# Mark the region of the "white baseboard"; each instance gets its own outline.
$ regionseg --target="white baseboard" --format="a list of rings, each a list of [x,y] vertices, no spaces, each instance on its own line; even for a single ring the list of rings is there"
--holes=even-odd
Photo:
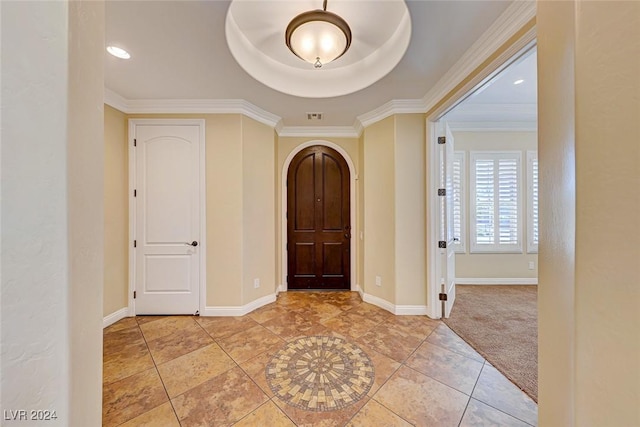
[[[396,305],[385,300],[381,298],[366,293],[362,293],[359,287],[363,301],[377,306],[386,310],[393,314],[398,315],[428,315],[428,309],[426,305]]]
[[[364,301],[364,292],[360,285],[358,284],[356,284],[356,290],[359,294],[362,300],[363,299]]]
[[[207,306],[201,316],[205,317],[216,316],[243,316],[263,306],[276,301],[276,295],[275,293],[260,298],[242,306]]]
[[[370,303],[386,310],[395,315],[395,305],[381,298],[374,296],[370,294],[364,293],[362,298],[364,302]]]
[[[455,280],[456,284],[465,285],[538,285],[538,278],[456,278]]]
[[[286,292],[287,291],[287,287],[283,284],[279,284],[276,291],[278,293],[282,292]]]
[[[396,305],[395,310],[395,315],[428,315],[428,309],[426,305]]]
[[[125,318],[129,316],[129,311],[128,307],[125,307],[121,309],[104,317],[103,320],[103,328],[105,328],[115,323],[120,320]]]

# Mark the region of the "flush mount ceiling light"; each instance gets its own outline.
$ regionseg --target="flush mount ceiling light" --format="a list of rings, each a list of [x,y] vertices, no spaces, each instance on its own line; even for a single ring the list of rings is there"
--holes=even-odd
[[[352,38],[351,29],[344,19],[334,13],[326,11],[328,0],[324,0],[322,9],[305,12],[293,18],[286,28],[285,41],[288,48],[298,57],[314,65],[315,68],[320,68],[324,65],[342,56],[350,47]]]
[[[107,46],[106,51],[107,49],[107,52],[114,56],[118,58],[125,59],[130,59],[131,55],[125,50],[121,48],[114,46]]]
[[[514,85],[519,85],[523,83],[524,81],[523,79],[519,79],[513,82]]]
[[[398,65],[408,48],[411,38],[411,18],[405,0],[340,0],[329,3],[328,8],[346,20],[352,36],[350,46],[344,33],[338,28],[339,36],[344,39],[344,46],[335,55],[336,59],[349,45],[348,52],[329,64],[323,56],[310,54],[308,59],[304,60],[287,47],[285,30],[294,17],[291,33],[297,24],[295,16],[322,6],[322,0],[271,1],[241,0],[230,0],[225,23],[225,35],[229,50],[240,66],[255,79],[273,89],[289,95],[308,98],[328,98],[341,96],[361,90],[380,80]],[[322,68],[313,68],[319,57]],[[265,15],[273,19],[264,19]]]

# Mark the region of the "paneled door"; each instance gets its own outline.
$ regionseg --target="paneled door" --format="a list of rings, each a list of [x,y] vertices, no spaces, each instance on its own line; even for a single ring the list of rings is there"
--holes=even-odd
[[[350,289],[350,241],[351,237],[350,220],[350,173],[346,160],[336,151],[326,146],[313,146],[304,149],[297,154],[290,163],[287,176],[287,215],[288,289]]]
[[[441,198],[441,235],[439,244],[442,262],[441,293],[446,296],[446,300],[442,300],[442,317],[449,318],[456,297],[455,268],[455,243],[459,241],[459,236],[455,236],[454,230],[453,181],[454,138],[449,126],[445,121],[443,127],[444,136],[439,138],[440,152],[440,188],[445,190]]]
[[[148,120],[132,121],[135,172],[134,191],[135,220],[134,235],[134,264],[135,314],[195,314],[199,311],[200,291],[200,272],[202,244],[201,237],[201,203],[204,203],[201,159],[204,140],[204,124],[199,121],[169,121],[163,124]]]

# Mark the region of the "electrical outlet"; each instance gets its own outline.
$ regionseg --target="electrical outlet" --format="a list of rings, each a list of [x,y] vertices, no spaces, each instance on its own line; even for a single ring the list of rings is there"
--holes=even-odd
[[[529,261],[528,266],[529,270],[534,270],[535,268],[535,266],[534,261]]]
[[[375,278],[375,282],[376,286],[379,286],[379,288],[382,284],[381,278],[380,276],[376,276]]]
[[[260,287],[260,280],[259,278],[255,278],[254,281],[254,288],[256,288],[256,289]]]

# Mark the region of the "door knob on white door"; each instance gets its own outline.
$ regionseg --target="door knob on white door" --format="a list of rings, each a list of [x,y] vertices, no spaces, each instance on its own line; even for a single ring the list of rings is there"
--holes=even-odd
[[[194,242],[188,243],[189,242],[183,243],[186,245],[195,247],[198,246],[198,242],[196,241],[192,241]]]

